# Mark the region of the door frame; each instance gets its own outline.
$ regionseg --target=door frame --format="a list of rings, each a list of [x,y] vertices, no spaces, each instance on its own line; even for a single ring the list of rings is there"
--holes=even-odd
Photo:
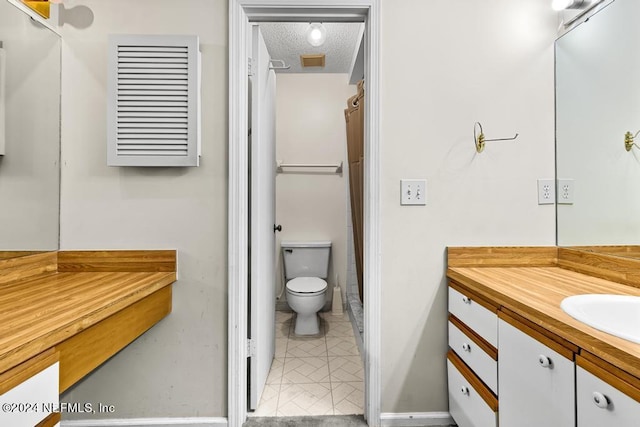
[[[365,93],[364,226],[364,347],[365,417],[371,427],[380,426],[381,400],[381,382],[380,361],[381,339],[380,184],[379,124],[380,106],[379,68],[380,34],[380,5],[378,0],[229,0],[229,74],[228,211],[228,427],[241,427],[247,417],[247,384],[248,268],[248,157],[248,88],[247,82],[249,53],[247,47],[249,20],[256,21],[356,21],[365,22],[365,66],[366,86]]]

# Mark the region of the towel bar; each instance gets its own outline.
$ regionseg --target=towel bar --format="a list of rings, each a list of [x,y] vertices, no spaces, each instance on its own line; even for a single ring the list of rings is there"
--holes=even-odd
[[[283,168],[335,168],[335,174],[341,174],[343,170],[343,162],[326,164],[297,163],[284,163],[281,161],[277,161],[277,172],[280,173],[284,172]]]

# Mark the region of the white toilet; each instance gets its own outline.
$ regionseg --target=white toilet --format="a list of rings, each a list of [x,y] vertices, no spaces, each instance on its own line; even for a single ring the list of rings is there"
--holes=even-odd
[[[328,273],[331,245],[331,241],[282,241],[281,246],[283,254],[287,301],[292,310],[297,313],[294,332],[297,335],[315,335],[319,333],[319,323],[317,312],[325,305],[327,285],[326,280]]]

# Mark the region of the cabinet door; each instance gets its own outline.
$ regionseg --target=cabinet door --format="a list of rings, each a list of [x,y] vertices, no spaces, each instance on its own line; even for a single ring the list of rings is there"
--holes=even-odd
[[[59,363],[57,362],[37,373],[26,380],[0,395],[0,403],[3,409],[0,413],[0,426],[25,427],[30,427],[35,425],[47,417],[50,412],[57,409],[59,400]]]
[[[578,427],[600,427],[604,426],[627,427],[637,427],[640,423],[640,403],[578,366],[576,377],[576,392]]]
[[[501,319],[499,319],[499,338],[498,387],[500,399],[499,416],[499,425],[506,427],[575,427],[575,366],[573,361],[568,359]]]

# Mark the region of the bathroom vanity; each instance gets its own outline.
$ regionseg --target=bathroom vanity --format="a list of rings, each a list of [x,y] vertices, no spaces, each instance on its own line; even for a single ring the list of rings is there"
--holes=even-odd
[[[520,427],[548,425],[574,427],[610,426],[627,427],[635,426],[640,418],[640,344],[595,329],[571,317],[560,308],[562,299],[573,295],[592,294],[640,295],[640,261],[569,249],[552,247],[548,248],[449,248],[447,277],[449,281],[449,351],[447,357],[450,412],[460,427],[485,426]]]
[[[59,395],[158,322],[170,313],[172,284],[176,279],[176,251],[153,250],[149,251],[68,251],[48,252],[0,260],[0,405],[0,425],[27,427],[36,425],[40,427],[56,426],[60,419]],[[75,408],[74,410],[98,410],[100,408]]]

